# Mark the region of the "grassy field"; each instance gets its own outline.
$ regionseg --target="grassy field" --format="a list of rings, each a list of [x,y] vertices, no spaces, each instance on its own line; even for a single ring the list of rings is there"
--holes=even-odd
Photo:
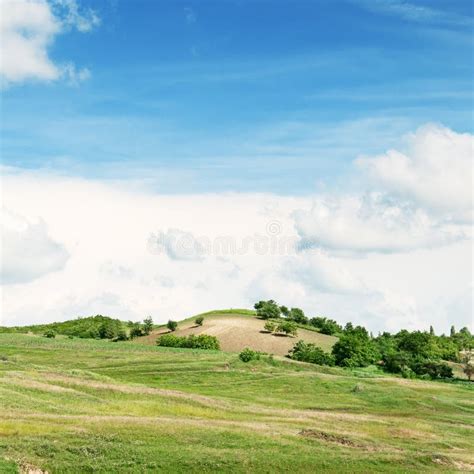
[[[60,338],[53,339],[21,334],[0,334],[0,472],[38,472],[34,468],[55,472],[411,472],[457,471],[473,469],[474,384],[433,382],[386,377],[371,368],[352,372],[335,368],[322,368],[276,358],[245,364],[233,353],[173,349],[128,343]]]

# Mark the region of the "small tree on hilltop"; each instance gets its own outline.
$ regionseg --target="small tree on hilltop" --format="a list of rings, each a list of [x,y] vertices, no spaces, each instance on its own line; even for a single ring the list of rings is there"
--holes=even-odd
[[[167,324],[167,328],[172,332],[176,331],[178,324],[176,321],[170,320],[169,320]]]
[[[257,311],[257,317],[264,319],[275,319],[280,317],[280,307],[272,300],[267,301],[261,301],[255,304],[254,306]]]
[[[153,329],[153,321],[150,315],[149,317],[145,318],[143,322],[143,331],[145,335],[149,335]]]
[[[302,309],[298,308],[291,308],[288,318],[300,324],[306,324],[308,323],[308,319],[305,315]]]
[[[195,324],[199,326],[202,326],[203,325],[204,317],[202,316],[200,316],[195,319]]]
[[[281,313],[284,317],[288,317],[288,316],[290,313],[289,309],[285,306],[280,306],[280,309]]]

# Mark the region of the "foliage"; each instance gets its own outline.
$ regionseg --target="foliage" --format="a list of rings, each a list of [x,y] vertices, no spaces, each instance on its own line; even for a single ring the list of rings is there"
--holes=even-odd
[[[62,322],[59,322],[29,326],[5,327],[0,327],[0,332],[19,333],[26,333],[43,334],[50,329],[59,335],[71,336],[81,338],[104,338],[107,334],[111,335],[111,330],[107,328],[108,324],[112,328],[115,335],[118,333],[119,328],[125,328],[124,323],[117,319],[113,319],[109,317],[100,315],[89,317],[79,318]]]
[[[299,324],[306,324],[308,323],[308,319],[305,315],[302,309],[298,308],[294,307],[296,308],[291,308],[287,317],[291,320]]]
[[[178,327],[178,323],[176,321],[170,320],[169,320],[166,325],[169,330],[173,332],[176,331],[177,327]]]
[[[281,314],[285,317],[288,317],[290,313],[289,309],[286,306],[282,305],[281,307],[280,305],[280,310]]]
[[[289,352],[289,357],[295,360],[312,363],[320,365],[326,365],[333,366],[335,362],[334,357],[330,354],[324,351],[319,347],[314,344],[305,342],[300,339]]]
[[[143,331],[144,335],[149,335],[153,329],[153,321],[151,316],[148,317],[143,320]]]
[[[264,319],[275,319],[280,317],[281,312],[280,308],[276,303],[276,302],[272,300],[266,301],[260,301],[253,306],[257,311],[257,317]]]
[[[51,329],[49,329],[45,331],[44,336],[44,337],[49,338],[54,338],[56,337],[56,333]]]
[[[264,325],[264,329],[269,332],[271,333],[274,332],[277,326],[274,322],[267,320]]]
[[[471,380],[473,375],[474,375],[474,364],[472,358],[473,356],[472,351],[469,350],[464,354],[462,359],[463,365],[463,371],[466,376],[467,376],[469,381]]]
[[[134,338],[143,336],[144,334],[140,323],[136,322],[130,326],[129,334],[131,339],[135,339]]]
[[[331,319],[324,317],[314,317],[309,320],[309,324],[313,326],[318,329],[320,333],[328,335],[333,335],[338,333],[342,333],[343,329],[337,322]]]
[[[355,329],[357,330],[346,331],[340,338],[338,342],[333,346],[332,353],[335,359],[335,363],[340,366],[347,367],[365,367],[376,362],[378,357],[378,352],[376,346],[370,339],[366,331],[365,332]]]
[[[189,348],[196,349],[205,349],[220,350],[219,340],[214,336],[203,334],[198,335],[182,336],[177,336],[173,334],[163,334],[157,341],[157,345],[167,347]]]
[[[281,321],[276,328],[277,332],[283,333],[287,335],[297,336],[297,326],[295,322],[288,320],[284,320],[286,321]]]
[[[413,363],[410,368],[413,372],[419,376],[427,376],[433,379],[440,378],[453,378],[453,373],[452,368],[447,365],[446,363],[437,361],[429,360],[418,360]]]
[[[246,348],[240,352],[239,357],[241,361],[245,362],[249,362],[253,360],[259,360],[261,355],[261,353],[257,351],[254,351],[249,348]]]
[[[204,321],[204,317],[202,316],[198,316],[195,320],[195,324],[199,326],[202,326]]]

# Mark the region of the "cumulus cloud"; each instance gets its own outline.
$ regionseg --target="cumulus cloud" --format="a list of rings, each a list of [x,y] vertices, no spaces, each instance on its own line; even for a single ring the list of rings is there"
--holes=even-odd
[[[76,29],[81,32],[87,32],[98,26],[100,20],[93,10],[81,11],[75,0],[54,0],[50,2],[43,0],[0,0],[0,75],[4,84],[18,83],[27,80],[37,80],[50,81],[65,77],[75,82],[87,79],[91,73],[86,69],[78,69],[71,63],[63,65],[55,63],[49,56],[48,49],[54,42],[57,36],[71,29]]]
[[[410,251],[415,249],[442,246],[466,237],[464,230],[448,225],[443,225],[433,220],[422,210],[403,203],[391,200],[386,196],[374,193],[361,196],[333,197],[316,199],[311,209],[296,211],[294,215],[296,229],[301,239],[300,249],[317,248],[340,254],[390,253]]]
[[[25,218],[3,209],[2,214],[1,237],[2,246],[1,271],[1,284],[27,283],[45,275],[63,269],[69,257],[68,253],[64,246],[53,240],[49,235],[45,221],[30,222]]]
[[[372,331],[405,327],[425,329],[431,324],[439,331],[464,324],[472,309],[472,301],[462,289],[472,288],[472,244],[466,237],[469,227],[453,219],[457,205],[442,208],[404,188],[387,186],[378,178],[372,181],[372,189],[363,194],[296,197],[246,193],[237,194],[227,193],[195,195],[160,195],[136,184],[55,176],[46,172],[3,169],[3,203],[17,215],[26,216],[8,237],[10,244],[8,252],[21,262],[15,265],[31,278],[19,282],[18,271],[11,271],[9,280],[19,283],[3,286],[2,310],[5,324],[18,324],[65,319],[82,315],[109,314],[125,319],[139,320],[150,313],[157,322],[186,317],[212,308],[251,307],[257,299],[272,298],[286,305],[302,307],[309,316],[323,314],[344,323],[349,320],[369,326]],[[300,251],[273,251],[273,243],[297,241],[299,236]],[[24,248],[31,244],[38,256],[31,271],[23,258]],[[222,236],[232,238],[238,251],[222,251]],[[71,254],[64,266],[64,248]],[[415,163],[414,153],[402,152]],[[260,245],[262,238],[268,244],[263,252]],[[52,255],[45,265],[42,257]]]
[[[427,125],[408,137],[408,147],[406,151],[390,150],[382,156],[359,158],[356,162],[359,168],[368,175],[374,185],[400,198],[409,200],[428,212],[436,213],[453,220],[472,221],[473,212],[474,136],[468,133],[460,134],[441,126]]]

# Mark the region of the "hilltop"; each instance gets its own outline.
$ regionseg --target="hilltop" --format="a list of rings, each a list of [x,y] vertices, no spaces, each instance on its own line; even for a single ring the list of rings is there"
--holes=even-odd
[[[218,310],[205,313],[178,322],[178,327],[174,334],[181,336],[207,334],[218,338],[222,351],[238,352],[247,347],[254,350],[272,354],[284,356],[292,348],[296,341],[301,339],[309,343],[313,343],[328,352],[336,341],[337,337],[322,334],[310,329],[299,327],[297,333],[297,337],[286,336],[279,334],[271,334],[264,330],[265,321],[257,318],[254,311],[234,309],[232,310]],[[160,327],[147,336],[141,337],[133,340],[138,343],[155,344],[157,339],[162,335],[169,332],[166,327]],[[195,325],[195,319],[200,316],[204,316],[204,322],[202,326]]]

